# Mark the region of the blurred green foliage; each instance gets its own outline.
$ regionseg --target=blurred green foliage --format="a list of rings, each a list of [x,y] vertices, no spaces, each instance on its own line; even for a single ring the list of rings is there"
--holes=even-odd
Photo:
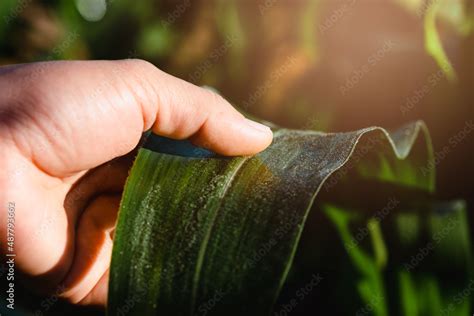
[[[251,114],[287,127],[333,131],[351,130],[373,125],[398,126],[410,120],[421,119],[426,121],[432,133],[435,153],[451,143],[452,138],[460,133],[467,120],[474,117],[474,2],[467,0],[227,0],[107,0],[105,16],[97,21],[92,21],[78,11],[79,0],[0,0],[0,65],[45,60],[68,59],[112,59],[136,57],[150,60],[165,71],[199,85],[212,86],[236,106]],[[451,153],[437,163],[438,181],[438,197],[442,199],[468,199],[467,209],[473,209],[474,166],[472,162],[473,136],[469,135],[449,149]],[[397,277],[404,300],[403,309],[406,315],[415,315],[420,308],[412,297],[425,295],[420,304],[438,303],[442,306],[439,287],[428,276],[424,280],[414,280],[404,272]],[[400,240],[410,246],[428,223],[407,213],[397,217],[396,225],[401,231]],[[384,241],[379,237],[377,224],[370,224],[374,258],[349,253],[350,261],[365,260],[363,265],[383,267],[385,260]],[[334,221],[344,237],[343,216],[333,209]],[[385,40],[393,41],[394,46],[378,58],[378,54]],[[466,251],[467,243],[462,242],[464,228],[459,231],[459,252]],[[368,278],[377,284],[378,272],[366,272]],[[473,225],[471,213],[467,212],[465,227]],[[429,228],[436,229],[438,220],[433,219]],[[362,295],[368,285],[360,284]],[[341,94],[341,87],[353,87]],[[368,71],[361,72],[362,66],[367,66]]]
[[[392,127],[417,119],[425,119],[432,132],[435,149],[444,147],[473,114],[474,86],[474,3],[468,0],[282,0],[278,1],[266,0],[107,0],[105,15],[97,21],[90,21],[86,13],[77,10],[97,2],[99,11],[105,0],[1,0],[0,5],[0,64],[62,59],[112,59],[136,57],[149,60],[167,72],[196,84],[213,87],[236,106],[251,114],[286,127],[332,131],[352,130],[372,125]],[[474,143],[471,136],[455,147],[455,153],[440,162],[438,168],[440,190],[445,198],[469,197],[474,183],[474,168],[468,156]],[[470,176],[463,180],[459,189],[451,185],[454,166],[462,167]],[[381,50],[387,41],[392,44],[389,49]]]

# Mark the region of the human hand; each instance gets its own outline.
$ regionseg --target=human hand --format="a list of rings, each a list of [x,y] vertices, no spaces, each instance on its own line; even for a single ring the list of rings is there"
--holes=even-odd
[[[0,214],[0,249],[3,256],[7,251],[6,243],[7,209],[9,202],[15,202],[15,265],[25,285],[45,293],[59,291],[62,297],[73,303],[106,306],[108,275],[112,245],[112,239],[121,192],[133,157],[127,156],[137,145],[143,132],[150,129],[157,134],[178,139],[190,138],[194,143],[224,155],[249,155],[261,151],[271,143],[272,133],[267,127],[247,120],[228,103],[216,94],[166,74],[149,63],[139,60],[117,61],[66,61],[15,65],[0,68],[0,178],[2,210]]]

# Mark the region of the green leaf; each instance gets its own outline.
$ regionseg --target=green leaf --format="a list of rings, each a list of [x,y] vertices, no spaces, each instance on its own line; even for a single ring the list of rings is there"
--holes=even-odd
[[[0,37],[3,38],[5,37],[5,33],[18,16],[20,14],[17,12],[21,11],[20,4],[15,0],[4,0],[0,2],[0,11],[2,14],[2,18],[0,21]]]
[[[469,315],[470,305],[469,296],[471,296],[474,279],[469,278],[472,269],[467,212],[465,203],[460,201],[438,203],[434,202],[426,205],[427,213],[404,213],[401,208],[392,211],[384,217],[369,217],[353,216],[361,211],[326,204],[323,209],[338,231],[348,257],[355,269],[352,279],[358,283],[358,294],[364,306],[371,306],[374,315],[387,315],[388,306],[400,306],[400,312],[390,310],[395,315]],[[385,226],[384,232],[390,241],[385,243],[381,229],[368,229],[372,242],[371,252],[356,235],[359,231],[352,228],[363,225],[381,227]],[[405,239],[406,228],[400,223],[406,223],[407,219],[416,222],[414,226],[409,227],[409,237]],[[356,300],[354,293],[345,294],[346,299]],[[390,254],[386,257],[386,249],[391,249]],[[336,276],[332,274],[331,278],[335,284]],[[426,230],[419,229],[422,223]],[[337,293],[345,290],[336,288]],[[315,245],[312,250],[318,252]],[[318,264],[320,269],[325,264]],[[391,226],[396,228],[391,230]],[[387,260],[390,255],[391,260]]]
[[[319,56],[319,48],[317,40],[317,29],[316,25],[319,20],[320,4],[321,6],[320,0],[310,0],[304,8],[301,19],[300,24],[300,38],[302,48],[313,63],[316,62]]]
[[[267,150],[253,157],[224,158],[191,146],[185,142],[172,142],[152,136],[146,148],[140,150],[127,182],[120,209],[114,245],[110,276],[108,312],[111,316],[126,312],[130,315],[191,315],[195,314],[218,315],[264,315],[270,313],[289,272],[306,219],[318,192],[329,177],[334,178],[343,185],[344,177],[339,178],[335,175],[352,166],[353,160],[362,163],[368,152],[376,151],[386,159],[383,169],[392,168],[390,177],[368,169],[364,177],[371,180],[383,181],[430,192],[434,186],[432,169],[424,174],[422,167],[429,165],[432,158],[430,141],[423,123],[417,122],[390,134],[386,130],[374,127],[347,133],[328,134],[311,131],[277,130],[274,135],[274,142]],[[376,256],[376,260],[354,247],[353,260],[368,279],[359,283],[359,291],[368,301],[371,295],[383,290],[383,280],[380,273],[387,259],[386,249],[378,227],[372,223],[370,231]],[[348,238],[345,225],[348,219],[359,214],[337,212],[335,207],[332,212],[343,238]],[[386,315],[386,302],[377,299],[376,310],[378,315]],[[411,150],[415,154],[400,162],[409,155]],[[410,178],[403,171],[410,170]],[[397,181],[397,172],[403,175]]]
[[[429,55],[432,56],[440,68],[446,76],[450,81],[456,81],[457,79],[456,73],[443,47],[436,24],[436,19],[437,15],[440,5],[439,1],[435,1],[430,4],[427,10],[424,20],[425,47]]]
[[[369,229],[373,241],[378,238],[378,242],[373,242],[376,255],[374,259],[360,247],[352,242],[352,246],[346,246],[346,250],[352,262],[361,275],[358,285],[358,290],[361,297],[365,304],[373,307],[374,315],[383,316],[388,315],[386,297],[382,275],[382,270],[385,264],[380,264],[380,248],[385,248],[379,232],[374,236],[373,232],[375,228]],[[352,237],[349,227],[351,212],[347,212],[334,206],[329,205],[325,207],[326,213],[336,226],[339,232],[344,245],[351,245]],[[368,224],[373,227],[377,222],[371,219]],[[377,297],[380,299],[374,300],[373,297]]]

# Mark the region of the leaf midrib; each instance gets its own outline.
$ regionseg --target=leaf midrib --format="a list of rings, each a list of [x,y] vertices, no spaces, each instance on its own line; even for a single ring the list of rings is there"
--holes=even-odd
[[[223,202],[224,198],[227,194],[230,187],[237,174],[241,169],[245,162],[247,162],[251,157],[244,157],[234,168],[233,172],[229,177],[223,188],[219,197],[219,201],[215,207],[211,211],[212,215],[207,231],[206,231],[198,253],[198,259],[197,257],[196,267],[193,279],[193,284],[191,306],[191,314],[193,314],[197,297],[197,293],[201,274],[202,270],[202,266],[212,230],[213,230],[216,219]]]
[[[231,185],[239,171],[241,170],[243,165],[253,157],[248,155],[247,157],[243,157],[241,161],[235,166],[233,171],[224,186],[219,197],[219,201],[216,206],[212,210],[212,217],[209,224],[200,247],[197,260],[196,267],[193,279],[193,283],[191,306],[190,311],[193,315],[196,302],[199,283],[202,270],[202,266],[209,241],[211,233],[214,227],[215,222],[220,209]],[[283,133],[284,129],[281,129],[274,132],[274,140]]]

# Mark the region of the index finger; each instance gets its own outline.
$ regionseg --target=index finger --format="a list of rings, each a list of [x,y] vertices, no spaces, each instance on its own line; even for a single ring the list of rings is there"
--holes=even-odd
[[[0,132],[7,130],[5,136],[16,136],[9,141],[24,153],[28,153],[37,167],[53,176],[65,176],[75,172],[89,169],[129,152],[137,145],[143,132],[150,129],[157,134],[177,139],[190,138],[194,143],[224,155],[252,155],[264,149],[272,142],[272,133],[269,128],[246,119],[225,100],[214,92],[196,86],[163,72],[150,63],[140,60],[123,60],[119,61],[66,61],[28,64],[10,68],[0,75],[1,87],[9,91],[9,100],[0,104],[4,113],[9,113],[2,121]]]

